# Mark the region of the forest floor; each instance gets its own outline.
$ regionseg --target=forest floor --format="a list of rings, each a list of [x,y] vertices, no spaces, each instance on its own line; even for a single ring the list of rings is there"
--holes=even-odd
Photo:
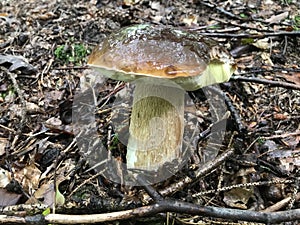
[[[166,206],[158,210],[151,208],[132,212],[110,220],[127,219],[126,224],[148,223],[153,224],[173,223],[178,224],[241,224],[238,210],[245,210],[242,221],[267,222],[247,213],[252,211],[270,213],[277,211],[289,212],[290,218],[300,218],[300,194],[300,53],[300,2],[295,0],[229,1],[199,1],[195,0],[161,1],[131,0],[102,1],[66,0],[41,1],[27,0],[1,0],[0,6],[0,202],[3,214],[9,214],[14,219],[34,214],[25,211],[24,205],[43,204],[42,211],[45,215],[49,206],[54,219],[46,222],[51,223],[57,222],[52,206],[56,203],[56,213],[80,214],[101,213],[137,209],[153,203],[148,194],[152,189],[183,204]],[[192,109],[186,109],[185,113],[196,115],[197,139],[195,150],[185,166],[167,180],[154,185],[151,190],[119,183],[104,176],[105,172],[94,169],[90,159],[85,157],[86,146],[79,142],[73,115],[75,95],[84,88],[84,81],[96,73],[86,65],[91,50],[108,35],[122,27],[141,23],[171,26],[209,36],[225,47],[233,56],[238,67],[230,81],[220,85],[221,95],[229,110],[225,135],[218,149],[219,156],[208,163],[203,163],[202,157],[210,141],[210,125],[219,123],[213,120],[208,100],[201,90],[188,93],[189,98],[193,100]],[[112,125],[112,107],[119,91],[125,87],[123,82],[105,80],[97,89],[97,104],[94,120],[101,145],[113,153],[117,161],[124,160],[126,149],[118,140]],[[182,210],[184,203],[206,207],[212,206],[222,210],[219,215],[195,213]],[[281,220],[269,220],[277,223],[289,220],[280,214]],[[21,204],[23,208],[13,209],[7,207]],[[9,223],[0,216],[0,223]],[[95,221],[110,221],[109,217]],[[285,224],[300,224],[297,220]],[[123,172],[117,170],[115,176],[119,176]],[[229,211],[230,216],[222,215]],[[147,220],[139,216],[148,216]],[[92,222],[86,220],[80,224]]]

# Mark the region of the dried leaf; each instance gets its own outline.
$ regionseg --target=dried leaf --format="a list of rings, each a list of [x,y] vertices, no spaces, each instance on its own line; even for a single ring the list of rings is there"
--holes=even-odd
[[[300,135],[295,135],[297,136],[292,136],[284,138],[281,140],[285,145],[292,149],[295,149],[296,148],[299,143],[300,145]]]
[[[48,119],[45,123],[45,124],[50,126],[57,127],[62,125],[62,121],[58,118],[52,117]]]
[[[32,165],[28,165],[19,171],[15,172],[15,178],[22,186],[26,191],[26,192],[31,193],[35,191],[38,187],[40,179],[39,181],[41,174],[41,171],[34,165],[36,164],[30,164]]]
[[[298,72],[299,73],[287,74],[283,74],[280,76],[284,77],[287,81],[294,83],[298,85],[300,85],[300,73]]]
[[[270,57],[270,54],[266,52],[262,52],[261,55],[262,59],[263,59],[265,64],[267,65],[274,66],[274,65]]]
[[[288,118],[288,115],[280,113],[277,113],[273,115],[273,118],[276,120],[284,120]]]
[[[5,188],[7,185],[8,184],[10,183],[11,179],[9,171],[5,170],[1,168],[0,169],[0,188]]]
[[[55,13],[51,12],[47,12],[45,13],[40,15],[36,18],[43,20],[47,20],[55,18],[57,15]]]
[[[294,157],[285,158],[281,158],[279,159],[280,163],[279,167],[284,171],[287,173],[290,173],[295,170],[296,167],[298,171],[300,168],[300,156],[292,156]]]
[[[54,188],[53,181],[49,181],[51,182],[45,183],[35,191],[34,196],[29,199],[26,202],[26,204],[29,204],[42,203],[48,206],[52,206],[54,202]]]
[[[243,209],[247,209],[247,205],[248,201],[253,194],[253,192],[254,191],[243,188],[236,188],[224,193],[224,197],[223,200],[228,206]]]
[[[276,23],[281,21],[287,18],[289,14],[289,12],[286,12],[276,15],[271,16],[270,18],[265,20],[267,22],[271,24],[272,23]]]
[[[44,183],[34,194],[34,196],[27,201],[26,204],[31,204],[41,202],[46,205],[50,207],[54,205],[54,199],[56,203],[56,205],[63,205],[65,202],[65,198],[61,193],[58,188],[58,186],[64,179],[64,177],[59,177],[56,183],[56,188],[54,188],[54,184],[52,180],[47,183]]]
[[[189,16],[182,19],[182,22],[189,26],[195,25],[199,24],[197,23],[198,19],[198,15],[189,15]]]
[[[29,64],[25,58],[21,56],[7,55],[0,55],[0,65],[3,65],[8,67],[9,71],[11,71],[20,70],[22,73],[27,74],[32,74],[38,71],[36,70],[38,69],[34,68],[31,64]]]
[[[274,141],[270,140],[266,140],[264,144],[263,143],[262,148],[266,150],[267,151],[271,152],[277,150],[278,148],[278,146]]]
[[[42,113],[44,112],[37,104],[30,102],[26,102],[26,109],[27,113],[32,114],[38,113]]]
[[[123,0],[123,4],[127,6],[131,6],[138,3],[140,1],[138,0]]]
[[[2,139],[1,137],[0,142],[0,156],[4,154],[5,154],[5,148],[7,144],[8,140],[7,142],[7,139],[2,138],[4,139]]]
[[[156,1],[158,2],[153,1],[155,2],[151,2],[150,5],[151,8],[158,11],[160,10],[162,6],[161,6],[160,2]]]
[[[279,162],[279,168],[283,171],[287,173],[290,173],[295,170],[296,167],[299,171],[300,165],[300,149],[290,150],[282,150],[276,149],[278,150],[275,150],[268,152],[268,156],[269,160],[274,160],[274,158],[278,158]]]
[[[252,45],[260,49],[266,50],[267,49],[270,47],[269,38],[263,38],[265,39],[260,39],[254,43],[252,43]]]
[[[22,195],[21,194],[11,193],[13,192],[8,192],[6,189],[0,188],[0,197],[1,195],[0,202],[0,207],[4,207],[14,205],[18,202]]]

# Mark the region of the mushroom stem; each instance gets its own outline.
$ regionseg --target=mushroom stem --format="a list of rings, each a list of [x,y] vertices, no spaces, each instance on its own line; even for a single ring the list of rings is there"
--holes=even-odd
[[[180,159],[184,127],[184,98],[185,92],[182,88],[170,81],[162,81],[161,79],[149,78],[137,79],[133,100],[133,104],[129,132],[130,134],[127,147],[127,167],[130,168],[155,171],[166,162],[170,162],[175,159]]]

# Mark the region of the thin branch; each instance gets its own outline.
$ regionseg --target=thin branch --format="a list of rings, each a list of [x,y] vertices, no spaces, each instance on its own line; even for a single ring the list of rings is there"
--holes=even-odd
[[[155,202],[159,202],[163,200],[163,197],[149,184],[143,176],[142,174],[134,174],[135,179],[140,183],[147,192],[149,195]]]
[[[201,166],[200,167],[195,173],[195,178],[191,178],[187,176],[183,178],[177,182],[172,184],[165,188],[159,191],[159,193],[163,196],[168,196],[178,191],[183,189],[185,187],[201,178],[202,176],[207,174],[216,168],[220,165],[235,152],[231,149],[224,152],[213,160],[206,163]]]
[[[291,202],[292,198],[293,197],[289,197],[285,198],[278,202],[273,205],[272,205],[267,208],[262,211],[264,212],[272,212],[277,211],[285,207]],[[298,193],[296,197],[296,201],[299,201],[300,199],[300,193]]]
[[[84,66],[67,66],[54,68],[57,70],[78,70],[85,69],[89,69],[90,67],[86,65],[82,65]]]
[[[234,21],[235,22],[230,21],[226,21],[222,19],[218,18],[211,18],[223,24],[231,26],[245,29],[250,30],[255,30],[259,32],[272,32],[272,30],[270,29],[263,29],[261,28],[248,26],[243,24],[239,24],[238,22]]]
[[[284,71],[292,73],[299,72],[300,72],[300,68],[289,68],[277,66],[271,66],[271,69],[252,69],[249,71],[240,73],[239,75],[242,76],[244,75],[255,74],[271,73],[278,72],[282,72]]]
[[[193,194],[192,197],[199,197],[205,195],[210,194],[227,191],[231,190],[235,188],[243,188],[257,186],[265,186],[275,184],[290,184],[296,182],[292,180],[283,180],[273,179],[275,180],[265,181],[261,181],[248,183],[236,184],[228,186],[223,187],[216,189],[205,191],[198,193]]]
[[[222,33],[218,33],[200,32],[199,34],[206,36],[220,38],[261,38],[279,36],[291,36],[300,37],[300,31],[293,31],[289,32],[287,31],[284,31],[280,32],[265,33],[253,34],[240,34]]]
[[[296,131],[294,132],[281,134],[279,135],[274,135],[266,137],[262,137],[263,139],[268,140],[275,139],[286,138],[292,136],[296,136],[300,135],[300,131]]]
[[[210,3],[202,1],[198,1],[203,5],[206,6],[212,9],[215,9],[221,13],[231,18],[236,19],[241,21],[245,21],[246,20],[228,11],[223,8],[219,7],[215,4]]]
[[[251,82],[256,83],[265,84],[276,87],[283,87],[289,89],[300,90],[300,85],[289,83],[281,81],[275,81],[264,79],[253,77],[252,77],[234,76],[230,78],[230,81],[234,81]]]

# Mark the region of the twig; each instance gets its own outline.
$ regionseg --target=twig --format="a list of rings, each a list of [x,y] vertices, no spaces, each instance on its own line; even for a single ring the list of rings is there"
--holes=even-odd
[[[274,135],[266,137],[260,137],[266,140],[276,139],[285,138],[292,136],[296,136],[300,135],[300,131],[296,131],[294,132],[281,134],[279,135]]]
[[[140,183],[150,196],[155,202],[158,202],[163,201],[163,197],[149,184],[147,183],[146,178],[145,180],[142,174],[134,174],[135,179]]]
[[[209,89],[219,95],[223,98],[224,98],[226,104],[230,112],[236,123],[238,130],[239,134],[241,134],[245,133],[246,129],[246,127],[244,126],[240,115],[235,108],[231,100],[226,93],[225,93],[221,90],[212,86],[208,88]]]
[[[251,82],[255,83],[266,84],[272,86],[279,87],[283,87],[289,89],[300,90],[300,85],[298,85],[281,81],[277,81],[269,80],[253,77],[234,76],[233,76],[230,79],[230,81],[234,81]]]
[[[277,211],[285,207],[291,202],[292,198],[293,197],[288,197],[286,198],[285,198],[278,202],[273,205],[272,205],[267,208],[261,211],[264,212],[272,212]],[[300,193],[298,193],[296,197],[296,201],[299,201],[300,199]]]
[[[284,56],[286,53],[288,42],[287,36],[284,36],[284,47],[282,53]]]
[[[22,129],[25,123],[26,116],[27,112],[26,106],[26,102],[23,96],[23,94],[20,88],[16,79],[16,74],[11,73],[7,68],[0,66],[0,69],[4,70],[7,75],[8,73],[10,80],[11,80],[16,91],[21,102],[21,121],[19,123],[19,127],[18,132],[22,132]]]
[[[255,69],[245,72],[239,73],[239,76],[242,76],[252,74],[260,74],[269,73],[280,72],[284,71],[292,73],[299,72],[300,72],[300,68],[288,68],[276,66],[272,66],[271,68],[273,69]]]
[[[231,209],[227,208],[211,207],[205,207],[194,204],[181,201],[173,200],[164,200],[160,202],[149,206],[140,207],[130,210],[100,214],[78,215],[54,214],[50,214],[44,217],[47,223],[75,224],[94,223],[128,219],[138,217],[153,215],[158,213],[167,212],[172,212],[206,216],[242,221],[260,222],[271,223],[277,223],[287,221],[295,221],[300,219],[300,209],[296,209],[287,211],[271,212],[272,213],[259,212],[248,210]]]
[[[199,34],[206,36],[220,38],[257,38],[261,38],[279,36],[300,36],[300,31],[295,31],[289,32],[283,31],[281,32],[264,33],[256,34],[238,34],[222,33],[218,33],[200,32]]]
[[[81,183],[77,185],[75,189],[73,190],[72,191],[68,196],[69,197],[71,196],[83,186],[85,185],[92,180],[104,174],[102,173],[105,171],[102,170],[100,171],[94,175],[85,180]]]
[[[202,165],[195,173],[195,178],[191,178],[187,176],[183,178],[176,183],[174,183],[163,189],[158,192],[163,196],[171,195],[172,194],[182,189],[192,183],[195,182],[202,177],[202,176],[207,174],[216,168],[221,164],[234,153],[234,149],[230,149],[223,153],[212,161],[210,161]]]
[[[16,133],[16,131],[1,124],[0,123],[0,128],[2,128],[9,131],[9,132]]]
[[[238,22],[226,21],[225,20],[218,18],[211,18],[217,21],[226,25],[230,25],[232,26],[241,28],[251,30],[255,30],[261,32],[271,32],[273,31],[269,29],[265,29],[254,27],[249,26],[245,25],[236,23]]]
[[[292,180],[283,180],[273,179],[275,180],[266,181],[250,182],[252,183],[237,184],[229,186],[223,187],[217,189],[205,191],[198,193],[192,195],[192,197],[197,197],[205,195],[214,193],[227,191],[232,189],[235,188],[243,188],[257,186],[263,186],[275,184],[289,184],[295,182]]]
[[[54,68],[57,70],[73,70],[74,69],[75,70],[88,69],[91,67],[85,66],[67,66],[63,67]]]
[[[221,13],[231,18],[237,19],[243,21],[244,21],[246,20],[242,18],[230,12],[229,12],[222,8],[217,6],[216,4],[208,3],[203,1],[199,1],[201,4],[210,8],[215,9]]]

